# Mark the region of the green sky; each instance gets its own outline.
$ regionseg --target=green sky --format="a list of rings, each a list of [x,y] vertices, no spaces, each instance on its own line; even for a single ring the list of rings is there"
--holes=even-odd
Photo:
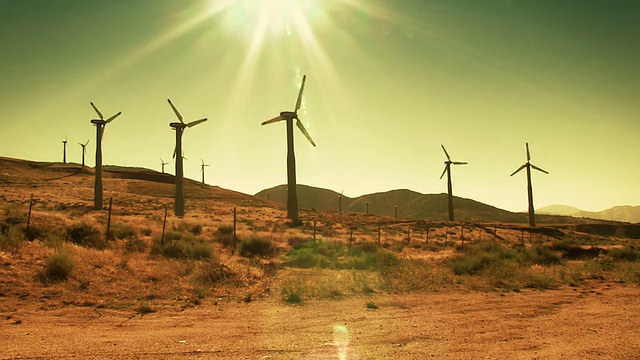
[[[69,137],[68,159],[77,163],[82,158],[79,143],[88,140],[89,164],[93,165],[95,130],[88,121],[96,117],[89,104],[92,100],[107,116],[122,110],[123,115],[107,127],[103,141],[104,163],[160,169],[160,158],[171,161],[175,137],[168,124],[176,119],[165,99],[170,98],[188,121],[208,117],[209,121],[184,132],[185,176],[198,180],[201,159],[208,163],[206,182],[250,194],[286,182],[286,144],[284,123],[260,127],[261,122],[293,108],[302,74],[307,75],[303,121],[319,147],[313,148],[300,133],[296,133],[297,182],[344,192],[347,197],[405,187],[425,194],[446,192],[446,181],[439,179],[445,158],[439,144],[444,144],[454,160],[470,162],[453,168],[454,194],[510,210],[526,210],[525,173],[508,176],[525,161],[525,141],[531,145],[532,163],[551,173],[533,175],[536,207],[562,203],[593,211],[617,205],[640,205],[640,145],[640,1],[601,0],[197,0],[0,0],[0,156],[46,161],[62,161],[62,139]]]

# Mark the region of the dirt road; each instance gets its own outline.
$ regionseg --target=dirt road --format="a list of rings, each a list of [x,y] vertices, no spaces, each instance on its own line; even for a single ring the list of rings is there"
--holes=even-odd
[[[640,289],[616,284],[592,283],[584,287],[545,291],[525,291],[507,294],[470,292],[417,293],[405,295],[380,294],[337,300],[308,301],[301,305],[286,305],[275,295],[247,303],[205,301],[202,306],[182,309],[168,305],[158,307],[160,311],[142,316],[126,311],[60,305],[52,309],[43,309],[41,304],[2,298],[3,317],[0,323],[0,359],[119,358],[135,359],[212,358],[257,359],[374,359],[393,358],[416,359],[433,358],[456,359],[556,359],[596,358],[627,359],[640,358]]]

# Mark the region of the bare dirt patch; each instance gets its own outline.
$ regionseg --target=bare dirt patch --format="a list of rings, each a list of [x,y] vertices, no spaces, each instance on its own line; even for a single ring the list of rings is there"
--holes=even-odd
[[[142,316],[129,310],[120,311],[68,305],[45,311],[40,304],[6,300],[1,302],[5,315],[1,321],[0,350],[2,359],[99,358],[162,358],[315,359],[443,358],[448,359],[564,359],[587,358],[636,359],[640,351],[640,288],[593,282],[580,288],[565,287],[550,291],[525,291],[507,294],[449,291],[441,293],[379,294],[335,300],[310,300],[301,305],[287,305],[275,294],[247,303],[208,300],[198,307],[183,309],[168,308]],[[366,304],[375,304],[377,309],[368,308]]]

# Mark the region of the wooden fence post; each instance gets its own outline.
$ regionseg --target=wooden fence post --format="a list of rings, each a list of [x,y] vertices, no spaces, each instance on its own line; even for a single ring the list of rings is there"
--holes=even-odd
[[[161,241],[161,245],[164,245],[165,235],[166,225],[168,210],[168,205],[165,205],[165,210],[163,224]]]
[[[111,223],[112,205],[112,197],[110,197],[109,202],[108,220],[107,224],[106,235],[107,241],[110,237],[110,229]]]
[[[29,236],[30,222],[31,217],[33,202],[33,194],[31,194],[29,205],[29,209],[27,223],[25,236],[27,237],[28,240]]]

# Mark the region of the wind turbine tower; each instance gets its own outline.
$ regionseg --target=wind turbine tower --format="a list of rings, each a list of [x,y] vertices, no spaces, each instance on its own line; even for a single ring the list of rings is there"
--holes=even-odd
[[[84,143],[77,143],[81,146],[82,150],[82,167],[84,170],[85,164],[86,146],[87,146],[90,140],[87,140],[87,142],[83,144]]]
[[[161,158],[160,158],[161,162],[161,168],[163,175],[165,172],[165,165],[169,164],[166,162],[163,162],[165,161]]]
[[[184,200],[183,177],[183,165],[182,136],[185,129],[190,128],[208,120],[205,118],[188,123],[184,123],[182,115],[179,112],[169,99],[168,100],[169,104],[178,118],[179,122],[173,122],[169,124],[176,132],[176,144],[173,156],[176,162],[175,167],[176,188],[174,210],[177,217],[184,217]]]
[[[63,145],[63,163],[67,164],[66,163],[66,156],[67,140],[67,136],[65,133],[65,139],[66,140],[62,141]]]
[[[96,138],[97,138],[96,152],[95,171],[94,198],[94,210],[102,210],[103,193],[102,180],[102,139],[106,125],[113,121],[117,117],[121,115],[121,111],[105,120],[102,114],[91,101],[91,105],[100,118],[98,119],[92,119],[91,122],[96,126],[97,132]]]
[[[546,174],[550,174],[548,172],[530,163],[531,158],[528,143],[526,143],[526,148],[527,162],[520,167],[514,172],[510,176],[514,175],[526,167],[527,180],[528,200],[528,211],[529,223],[531,227],[535,227],[535,214],[533,202],[533,194],[531,176],[531,168],[537,170]]]
[[[448,213],[449,221],[454,221],[453,195],[452,192],[451,169],[451,165],[466,165],[468,162],[456,162],[452,161],[444,146],[442,144],[441,146],[447,158],[447,161],[445,161],[445,168],[440,178],[441,180],[445,173],[447,174],[448,198]]]
[[[287,209],[287,217],[295,223],[299,223],[298,212],[298,204],[296,186],[296,173],[294,147],[294,136],[293,121],[296,120],[296,125],[314,147],[316,146],[306,129],[298,117],[298,111],[302,104],[302,97],[306,79],[306,75],[303,77],[294,111],[282,111],[279,116],[261,123],[265,125],[286,120],[287,138],[287,182],[288,186]]]
[[[206,167],[210,166],[204,162],[202,158],[201,160],[202,165],[201,163],[202,180],[202,184],[205,184],[205,167]]]

